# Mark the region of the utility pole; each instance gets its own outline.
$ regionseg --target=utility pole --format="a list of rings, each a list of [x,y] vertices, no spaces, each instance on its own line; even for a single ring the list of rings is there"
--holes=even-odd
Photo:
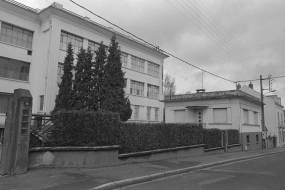
[[[260,83],[261,99],[261,118],[262,134],[262,148],[265,149],[266,149],[266,135],[267,137],[266,132],[265,124],[264,109],[263,93],[264,88],[263,90],[262,82],[263,78],[262,80],[262,75],[260,75]]]

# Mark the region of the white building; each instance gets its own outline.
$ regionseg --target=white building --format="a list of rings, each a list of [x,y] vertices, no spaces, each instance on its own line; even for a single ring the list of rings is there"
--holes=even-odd
[[[126,95],[129,97],[133,111],[130,121],[151,122],[158,122],[162,121],[163,114],[163,104],[159,100],[163,100],[163,90],[162,86],[163,76],[163,65],[164,59],[169,57],[157,49],[150,47],[127,36],[119,33],[110,28],[103,26],[92,21],[88,17],[83,17],[63,8],[62,4],[54,3],[46,8],[41,10],[31,8],[11,0],[4,0],[0,2],[0,69],[0,128],[4,128],[4,121],[7,99],[14,89],[21,88],[30,90],[33,97],[33,113],[48,113],[54,108],[56,95],[58,91],[57,83],[60,82],[62,73],[62,64],[66,55],[66,45],[70,41],[76,53],[81,46],[86,49],[90,45],[94,50],[102,40],[108,47],[112,35],[115,34],[121,48],[123,68],[127,84],[126,89]]]
[[[164,101],[165,103],[165,122],[170,123],[202,123],[205,128],[218,128],[222,130],[231,129],[239,130],[240,136],[240,142],[244,150],[262,149],[262,132],[260,119],[261,115],[260,99],[253,96],[240,90],[227,90],[229,91],[205,92],[200,92],[189,94],[166,96]]]

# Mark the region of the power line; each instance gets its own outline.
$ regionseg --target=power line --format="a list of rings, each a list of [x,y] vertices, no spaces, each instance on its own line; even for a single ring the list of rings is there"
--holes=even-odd
[[[237,41],[235,37],[229,32],[227,30],[215,16],[210,12],[202,2],[198,0],[194,0],[196,3],[197,4],[209,15],[209,17],[213,18],[212,20],[216,23],[218,27],[222,29],[225,33],[226,34],[235,41],[238,46],[239,46],[241,50],[240,51],[246,55],[244,56],[246,56],[255,63],[255,66],[259,68],[256,69],[261,73],[261,68],[259,67],[257,62],[256,61],[247,51],[239,42],[240,41]]]
[[[217,33],[207,22],[190,7],[183,1],[190,10],[195,13],[206,25],[205,25],[197,19],[195,15],[194,15],[185,8],[185,6],[184,6],[177,1],[178,4],[185,10],[199,23],[215,38],[219,41],[218,42],[222,44],[226,49],[225,49],[218,44],[214,39],[207,35],[211,40],[212,40],[219,46],[234,59],[238,62],[240,63],[240,65],[253,74],[256,75],[256,74],[253,68],[249,67],[248,68],[244,66],[243,65],[242,63],[243,61],[241,57],[239,57],[239,53],[232,47],[229,45],[231,44],[226,41],[224,41],[228,44],[224,44],[222,40],[218,38],[224,38],[220,35],[218,34],[221,33],[223,35],[220,30],[218,30],[219,33]],[[216,28],[202,12],[195,7],[212,25]],[[202,29],[195,24],[195,26],[199,28],[202,32],[206,34]],[[171,5],[177,9],[174,5],[167,0]],[[245,58],[245,62],[249,62],[246,60]],[[190,21],[193,23],[193,22],[191,19]],[[207,27],[207,26],[210,28],[209,30]],[[215,35],[215,34],[219,36],[218,37],[216,36]],[[213,31],[214,33],[214,34],[212,33]],[[179,12],[181,13],[180,10]],[[183,15],[185,16],[184,13]],[[187,18],[189,21],[188,17]],[[247,66],[249,66],[248,64]],[[234,56],[236,57],[233,57]],[[237,60],[238,59],[240,60]],[[250,69],[252,70],[249,70]]]
[[[277,78],[284,78],[285,76],[275,76],[277,77],[270,76],[272,77],[264,78],[262,80],[272,79]],[[248,82],[257,81],[261,79],[253,79],[252,80],[248,80],[236,81],[236,83],[241,82]]]
[[[98,15],[94,13],[88,9],[76,3],[72,0],[69,0],[73,3],[82,8],[86,10],[92,14],[96,16],[110,24],[116,27],[130,35],[138,39],[151,46],[152,47],[157,49],[157,46],[154,45],[133,34],[129,32],[117,25]],[[192,64],[187,62],[176,56],[161,49],[158,50],[160,50],[164,53],[177,59],[193,67],[205,72],[214,76],[230,82],[234,83],[234,81],[227,79],[212,73],[198,67]]]

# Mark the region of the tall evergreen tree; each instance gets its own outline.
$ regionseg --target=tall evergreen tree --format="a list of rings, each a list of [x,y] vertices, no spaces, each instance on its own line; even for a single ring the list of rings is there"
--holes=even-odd
[[[89,110],[88,103],[90,98],[91,78],[92,57],[91,47],[88,47],[87,51],[81,47],[77,55],[77,64],[75,68],[74,90],[74,109],[78,110],[83,109]]]
[[[59,89],[58,94],[56,97],[55,103],[55,107],[52,112],[52,114],[57,111],[62,110],[60,109],[71,110],[72,108],[72,84],[72,80],[73,76],[72,71],[74,58],[73,55],[73,51],[71,43],[69,43],[67,49],[67,54],[64,61],[63,68],[63,74],[61,78],[62,82],[58,84]]]
[[[90,101],[91,109],[96,111],[97,110],[102,110],[102,102],[104,102],[105,98],[105,96],[103,92],[102,93],[102,88],[104,77],[105,67],[107,56],[106,52],[106,48],[103,43],[102,41],[99,47],[95,52],[96,56],[92,66],[92,72],[91,97]]]
[[[110,44],[108,50],[109,53],[107,57],[107,61],[105,67],[105,76],[103,82],[102,91],[105,95],[105,99],[102,105],[102,110],[104,111],[108,111],[117,112],[120,114],[121,120],[125,121],[131,117],[127,118],[125,117],[129,115],[130,114],[126,114],[126,112],[131,112],[130,104],[128,102],[128,98],[125,98],[125,94],[124,89],[125,85],[124,76],[124,72],[122,71],[121,52],[119,48],[118,42],[116,41],[116,37],[114,34],[111,39]]]

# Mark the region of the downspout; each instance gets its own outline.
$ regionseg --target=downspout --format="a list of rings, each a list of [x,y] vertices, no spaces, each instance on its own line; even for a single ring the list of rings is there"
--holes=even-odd
[[[48,79],[50,67],[50,57],[51,49],[52,33],[52,19],[50,19],[50,24],[49,28],[50,32],[49,39],[49,44],[47,58],[46,76],[45,77],[45,86],[44,101],[43,109],[44,115],[46,115],[46,111],[47,97],[47,92],[48,82],[49,84]]]
[[[239,120],[239,128],[241,140],[242,150],[244,151],[243,134],[242,133],[242,124],[241,120],[242,116],[241,118],[242,112],[241,103],[239,102],[240,111]]]

